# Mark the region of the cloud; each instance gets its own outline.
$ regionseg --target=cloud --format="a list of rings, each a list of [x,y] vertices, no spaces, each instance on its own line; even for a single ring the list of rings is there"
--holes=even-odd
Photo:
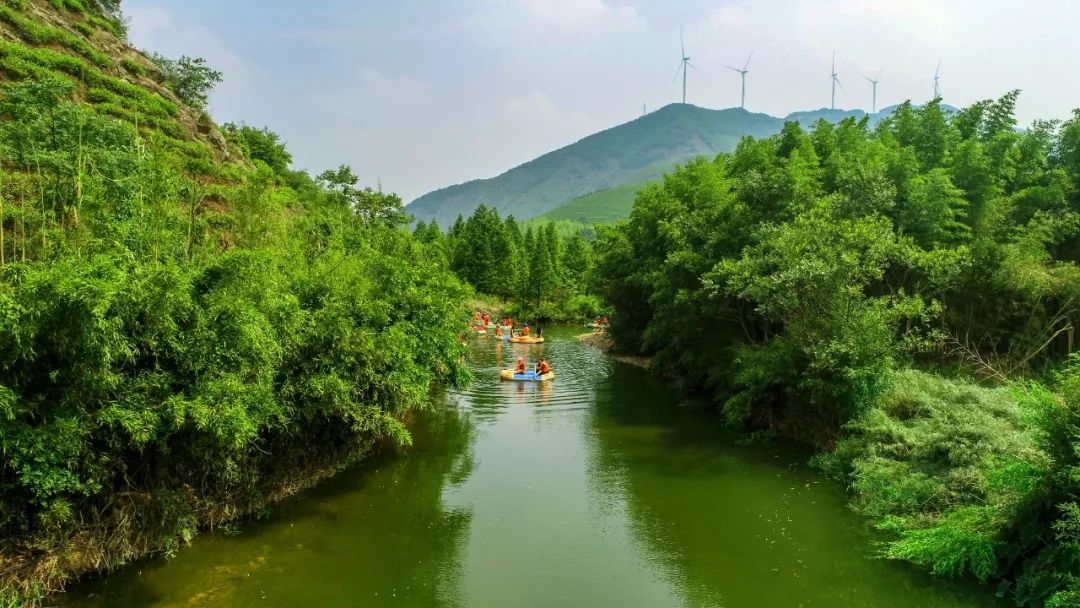
[[[608,20],[615,19],[623,20],[636,18],[637,14],[636,10],[630,6],[615,7],[608,4],[603,0],[520,0],[521,5],[525,8],[531,18],[566,29],[575,29],[593,26]]]

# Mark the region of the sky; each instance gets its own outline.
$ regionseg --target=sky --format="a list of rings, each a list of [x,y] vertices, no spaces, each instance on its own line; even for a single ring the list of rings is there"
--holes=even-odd
[[[234,121],[272,128],[288,143],[296,167],[316,172],[348,163],[365,183],[399,193],[407,202],[428,191],[473,179],[491,177],[542,154],[677,101],[682,95],[678,77],[680,29],[693,66],[688,75],[687,103],[719,109],[739,104],[739,76],[725,66],[742,64],[752,51],[747,84],[747,110],[777,115],[829,106],[831,53],[843,88],[837,91],[837,107],[869,109],[872,86],[863,78],[880,73],[878,108],[908,99],[919,102],[932,97],[932,76],[939,61],[944,101],[957,107],[1022,88],[1017,112],[1022,126],[1036,119],[1067,118],[1080,103],[1080,36],[1072,35],[1080,21],[1080,1],[1068,0],[274,0],[124,0],[133,45],[169,56],[202,56],[225,76],[212,95],[209,110],[218,122]]]

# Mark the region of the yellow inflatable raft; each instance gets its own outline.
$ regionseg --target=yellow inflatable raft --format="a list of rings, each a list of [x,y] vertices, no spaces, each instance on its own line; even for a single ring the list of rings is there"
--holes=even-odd
[[[541,336],[512,336],[514,337],[509,337],[508,341],[512,343],[533,344],[542,343],[545,339]]]
[[[540,375],[531,370],[524,373],[516,373],[511,369],[505,369],[500,372],[500,380],[509,381],[546,381],[554,379],[554,371],[549,371],[548,373]]]

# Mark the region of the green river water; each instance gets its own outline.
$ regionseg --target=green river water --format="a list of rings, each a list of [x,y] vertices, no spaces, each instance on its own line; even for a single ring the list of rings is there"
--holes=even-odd
[[[550,330],[544,346],[498,344],[492,336],[475,338],[476,381],[466,389],[438,395],[435,408],[416,420],[413,448],[375,458],[274,509],[269,518],[240,525],[238,531],[203,535],[173,558],[148,560],[76,586],[56,601],[59,605],[85,607],[263,606],[270,607],[402,606],[407,607],[657,607],[961,607],[997,605],[986,590],[929,577],[904,564],[872,559],[874,538],[864,519],[847,509],[843,490],[806,467],[809,452],[776,446],[743,446],[720,430],[714,414],[679,406],[679,398],[664,383],[573,339],[574,330]],[[499,382],[498,371],[520,354],[543,354],[552,362],[557,378],[544,384]]]

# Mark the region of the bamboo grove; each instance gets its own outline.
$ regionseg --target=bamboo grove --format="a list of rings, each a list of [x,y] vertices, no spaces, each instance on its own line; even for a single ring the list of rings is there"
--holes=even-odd
[[[184,157],[159,141],[160,136],[72,101],[77,85],[67,78],[43,78],[6,85],[0,98],[0,220],[0,574],[1,604],[28,601],[58,587],[70,574],[106,567],[148,552],[173,549],[203,527],[261,507],[266,499],[358,457],[379,437],[407,443],[406,413],[427,403],[430,384],[465,380],[459,332],[467,288],[402,226],[405,219],[399,197],[361,187],[347,166],[313,178],[287,168],[291,158],[274,133],[241,125],[227,125],[225,135],[246,157],[228,181],[193,177]]]
[[[818,464],[850,485],[857,508],[873,516],[890,537],[881,555],[922,565],[938,574],[992,581],[1019,606],[1071,606],[1080,600],[1076,576],[1080,562],[1080,359],[1074,358],[1080,266],[1080,113],[1067,122],[1040,122],[1020,131],[1014,118],[1016,92],[951,113],[936,101],[918,108],[906,103],[877,126],[849,118],[836,125],[821,121],[807,131],[791,122],[774,138],[743,140],[732,154],[690,162],[639,194],[629,222],[600,233],[596,244],[599,290],[612,308],[612,335],[622,349],[652,355],[654,369],[681,380],[685,387],[714,399],[726,423],[809,440],[825,449]]]

